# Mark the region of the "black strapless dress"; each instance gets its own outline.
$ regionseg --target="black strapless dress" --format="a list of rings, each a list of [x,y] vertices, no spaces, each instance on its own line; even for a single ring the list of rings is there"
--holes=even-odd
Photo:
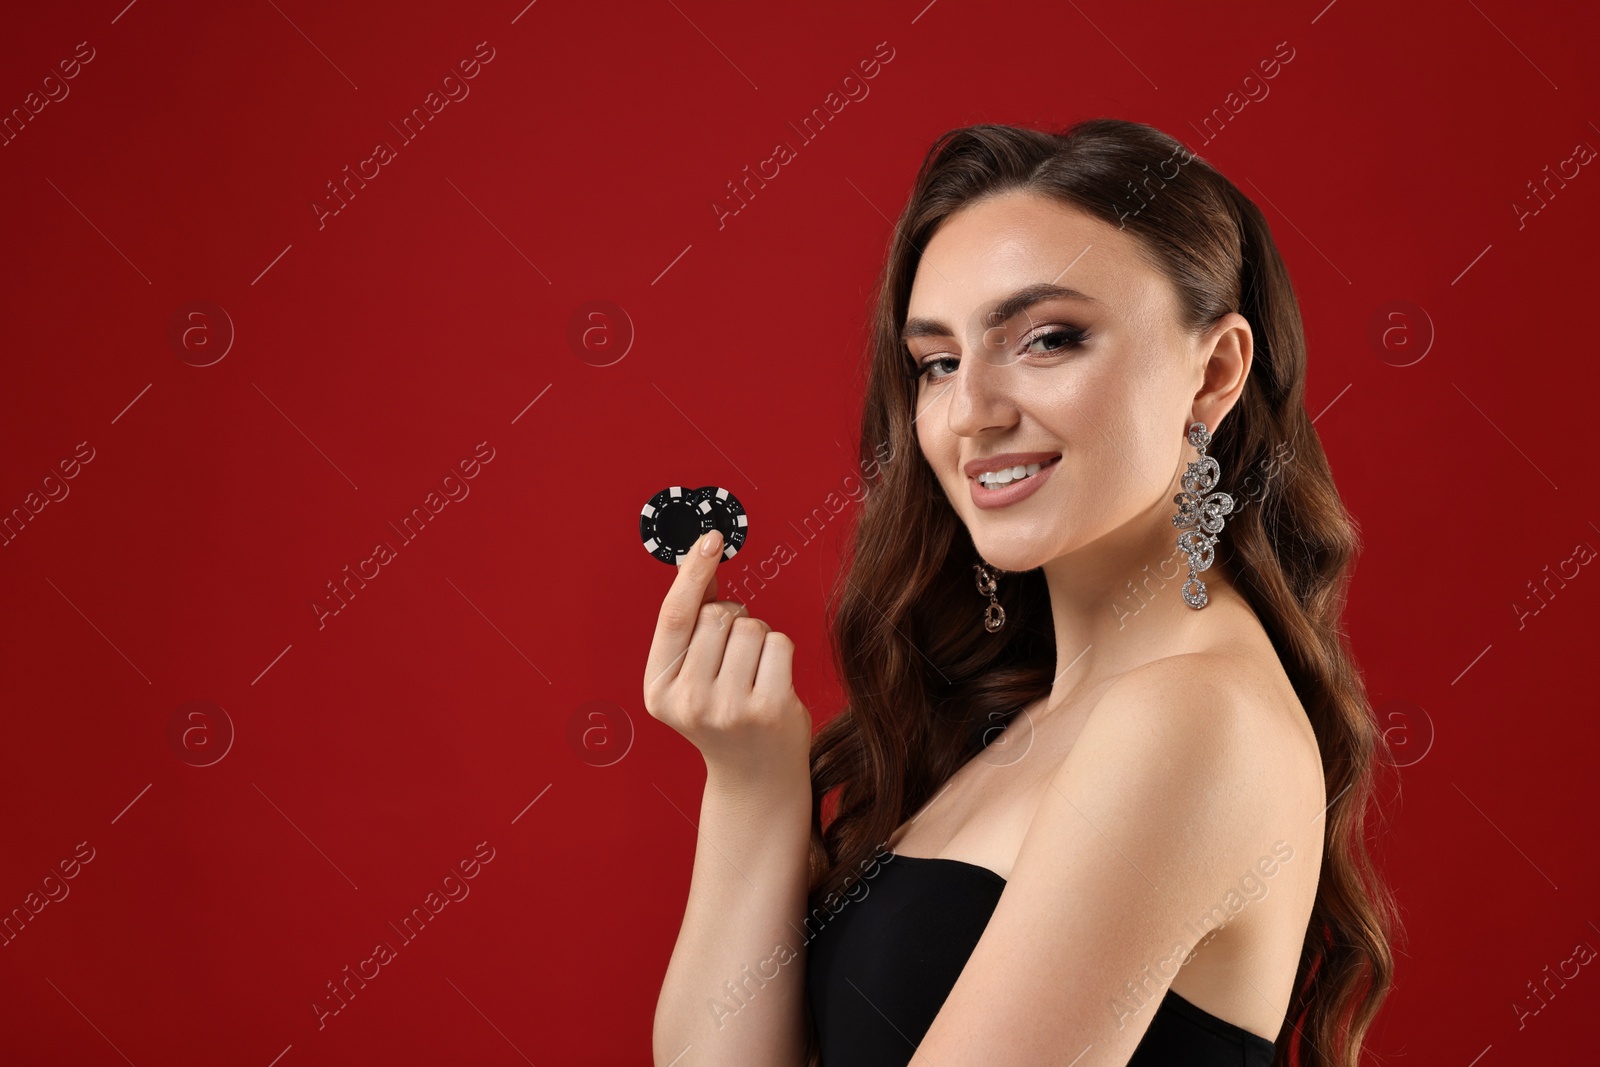
[[[882,860],[865,896],[847,901],[815,935],[808,948],[806,987],[819,1039],[821,1067],[905,1067],[942,1006],[993,913],[1007,880],[986,868],[958,860],[890,854]],[[1205,1011],[1168,989],[1127,1067],[1271,1067],[1275,1043]]]

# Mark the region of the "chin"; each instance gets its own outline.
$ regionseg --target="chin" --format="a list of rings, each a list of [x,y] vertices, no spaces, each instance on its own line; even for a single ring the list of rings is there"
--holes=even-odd
[[[1003,571],[1017,573],[1038,568],[1046,562],[1045,557],[1038,551],[1025,546],[1013,545],[994,545],[987,548],[975,539],[974,543],[982,560],[991,568],[998,568]]]

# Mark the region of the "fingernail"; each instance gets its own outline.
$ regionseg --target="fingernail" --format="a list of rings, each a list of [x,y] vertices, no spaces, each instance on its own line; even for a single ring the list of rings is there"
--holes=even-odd
[[[709,558],[719,551],[721,546],[721,536],[720,531],[715,529],[702,536],[700,550],[702,557]]]

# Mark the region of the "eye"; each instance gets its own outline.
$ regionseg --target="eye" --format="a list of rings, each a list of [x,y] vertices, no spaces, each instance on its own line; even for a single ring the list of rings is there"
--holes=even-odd
[[[1025,344],[1024,350],[1041,341],[1055,340],[1060,343],[1042,350],[1046,352],[1055,352],[1077,347],[1083,343],[1087,336],[1086,331],[1076,327],[1066,326],[1052,327],[1046,332],[1038,335]]]
[[[914,372],[909,372],[907,376],[915,380],[927,377],[931,380],[936,381],[948,377],[956,371],[952,368],[947,374],[932,375],[928,374],[936,365],[943,364],[957,365],[960,361],[954,357],[943,356],[929,359],[919,365],[920,369]]]

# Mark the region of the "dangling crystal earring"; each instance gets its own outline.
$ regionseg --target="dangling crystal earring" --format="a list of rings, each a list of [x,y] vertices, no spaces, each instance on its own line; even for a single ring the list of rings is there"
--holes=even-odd
[[[1184,490],[1172,499],[1180,506],[1172,521],[1175,527],[1188,530],[1178,538],[1178,547],[1188,555],[1188,578],[1181,590],[1182,598],[1194,609],[1204,608],[1209,600],[1205,585],[1196,575],[1210,568],[1214,559],[1214,548],[1224,524],[1223,517],[1233,511],[1233,500],[1227,492],[1212,492],[1220,477],[1220,467],[1216,459],[1205,454],[1212,437],[1203,422],[1195,421],[1188,427],[1187,440],[1199,450],[1199,458],[1189,463],[1182,479]]]
[[[980,561],[974,565],[977,575],[977,587],[980,594],[989,597],[990,601],[985,612],[984,625],[991,634],[997,632],[1004,626],[1006,619],[1005,611],[996,599],[997,581]]]

